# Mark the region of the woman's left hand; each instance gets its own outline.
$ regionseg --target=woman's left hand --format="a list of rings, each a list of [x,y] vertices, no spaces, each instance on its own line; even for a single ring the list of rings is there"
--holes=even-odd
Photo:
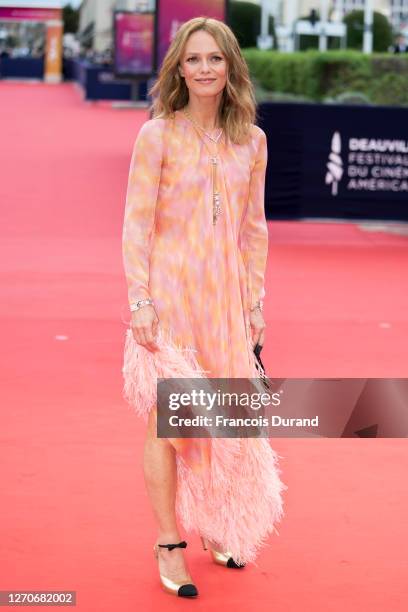
[[[253,349],[256,344],[263,346],[264,342],[266,325],[261,311],[259,308],[255,308],[254,310],[250,311],[249,316],[252,337]]]

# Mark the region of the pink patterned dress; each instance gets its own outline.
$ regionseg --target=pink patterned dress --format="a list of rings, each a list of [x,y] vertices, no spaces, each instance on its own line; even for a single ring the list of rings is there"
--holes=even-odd
[[[219,142],[218,186],[221,196],[221,214],[213,225],[211,165],[210,154],[195,126],[181,111],[175,111],[171,117],[151,119],[144,123],[135,141],[130,167],[123,230],[123,259],[130,303],[151,296],[159,319],[158,351],[151,352],[135,342],[130,327],[126,332],[123,370],[124,380],[124,396],[137,412],[146,419],[150,411],[156,409],[157,378],[185,377],[236,378],[259,378],[251,343],[249,310],[264,294],[264,275],[267,257],[268,233],[264,209],[264,191],[267,150],[266,134],[253,123],[250,142],[244,145],[225,142],[224,134]],[[287,488],[279,478],[278,456],[266,438],[242,438],[184,439],[170,438],[176,450],[178,482],[176,509],[183,526],[221,544],[239,562],[252,562],[283,514],[282,491]]]

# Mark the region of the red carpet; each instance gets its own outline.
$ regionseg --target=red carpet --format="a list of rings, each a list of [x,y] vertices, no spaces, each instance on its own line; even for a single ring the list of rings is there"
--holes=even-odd
[[[274,446],[282,457],[286,516],[256,565],[237,573],[211,564],[197,537],[185,533],[190,570],[200,590],[200,598],[189,603],[161,592],[152,548],[156,531],[144,487],[141,463],[144,426],[123,401],[121,363],[128,308],[121,258],[121,232],[127,175],[132,144],[147,112],[113,109],[107,104],[86,104],[73,84],[53,86],[1,82],[0,194],[2,215],[1,232],[2,405],[0,435],[2,476],[0,590],[76,590],[78,610],[86,612],[193,609],[202,610],[299,612],[310,611],[404,611],[408,607],[406,546],[408,541],[406,465],[408,452],[405,439],[361,440],[340,439],[302,440],[275,439]],[[270,247],[267,284],[267,345],[262,356],[270,376],[304,376],[407,377],[408,294],[405,279],[408,262],[407,235],[373,231],[346,223],[270,223]]]

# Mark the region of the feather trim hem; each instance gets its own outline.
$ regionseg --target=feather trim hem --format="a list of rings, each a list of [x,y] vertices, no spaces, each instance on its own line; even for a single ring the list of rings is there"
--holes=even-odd
[[[156,407],[157,399],[157,378],[204,378],[207,372],[201,368],[195,355],[196,349],[189,347],[182,347],[175,339],[171,331],[159,327],[156,342],[159,350],[152,352],[142,346],[135,341],[131,328],[126,329],[124,360],[122,370],[124,381],[123,396],[136,412],[140,416],[146,421],[151,410]]]
[[[284,517],[282,494],[288,487],[279,479],[281,471],[278,466],[278,454],[271,447],[268,439],[219,439],[211,439],[211,474],[209,488],[205,488],[200,474],[196,474],[185,462],[181,456],[177,456],[178,487],[176,501],[176,511],[186,531],[194,530],[211,541],[219,543],[224,551],[228,551],[237,563],[254,563],[259,552],[266,544],[269,535],[275,532],[279,535],[275,525]]]
[[[176,455],[177,476],[176,512],[186,531],[194,530],[211,541],[218,542],[225,551],[229,551],[237,563],[255,563],[256,557],[270,534],[277,531],[275,526],[283,516],[282,492],[288,487],[280,481],[277,453],[271,448],[268,438],[211,438],[207,439],[191,439],[191,443],[201,445],[205,455],[210,457],[209,469],[194,471],[179,451]],[[175,340],[171,332],[159,327],[156,340],[159,350],[152,352],[135,342],[131,328],[126,331],[123,371],[124,381],[123,396],[140,416],[147,420],[150,411],[157,406],[157,378],[203,378],[208,372],[200,367],[193,347],[182,347]],[[253,378],[262,378],[251,344],[248,331],[248,351]]]

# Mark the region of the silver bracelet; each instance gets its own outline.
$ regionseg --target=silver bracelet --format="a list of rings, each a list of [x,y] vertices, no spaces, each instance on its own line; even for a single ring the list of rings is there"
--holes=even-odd
[[[130,304],[130,311],[133,312],[138,310],[142,307],[146,305],[154,305],[154,303],[152,299],[148,298],[146,299],[140,300],[135,303]]]

